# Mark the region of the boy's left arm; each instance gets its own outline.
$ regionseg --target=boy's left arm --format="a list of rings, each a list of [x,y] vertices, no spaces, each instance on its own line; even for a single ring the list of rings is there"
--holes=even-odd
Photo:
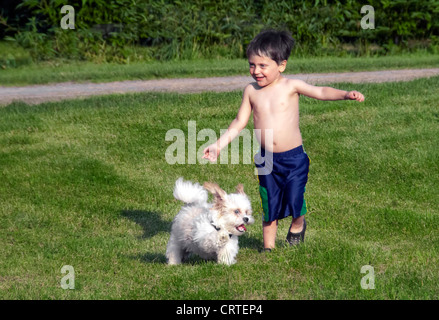
[[[357,91],[346,91],[337,89],[330,87],[320,87],[311,85],[301,80],[294,80],[294,88],[297,93],[302,94],[306,96],[320,100],[355,100],[360,102],[364,101],[364,95]]]

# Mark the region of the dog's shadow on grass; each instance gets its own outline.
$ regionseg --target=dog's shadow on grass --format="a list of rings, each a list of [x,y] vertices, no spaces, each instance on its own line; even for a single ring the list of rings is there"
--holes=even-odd
[[[123,210],[121,213],[122,216],[132,221],[141,226],[143,230],[143,234],[140,238],[150,238],[161,232],[170,232],[172,222],[161,219],[163,215],[159,212],[150,211],[134,210]]]
[[[159,212],[150,211],[134,210],[121,210],[121,216],[136,223],[143,228],[143,234],[139,237],[142,239],[152,238],[159,233],[164,232],[170,232],[172,222],[168,221],[162,219],[163,215]],[[134,256],[130,257],[141,261],[145,263],[166,263],[166,258],[164,253],[148,252],[147,253]]]
[[[121,210],[121,216],[134,222],[143,228],[143,235],[139,238],[144,239],[151,238],[158,234],[158,233],[165,232],[169,233],[171,229],[172,221],[163,220],[163,216],[160,212],[136,210]],[[146,252],[146,253],[133,256],[131,258],[147,263],[166,263],[166,258],[164,253],[150,252]],[[242,248],[258,249],[261,245],[260,240],[252,236],[245,235],[239,238],[239,247]],[[186,263],[190,264],[204,262],[202,258],[192,257]]]

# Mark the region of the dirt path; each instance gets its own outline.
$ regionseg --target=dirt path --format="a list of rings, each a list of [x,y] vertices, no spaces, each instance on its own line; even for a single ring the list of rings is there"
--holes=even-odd
[[[55,84],[43,85],[36,85],[21,87],[6,87],[0,86],[0,105],[6,105],[14,101],[21,101],[31,104],[37,104],[48,101],[55,101],[115,93],[144,92],[150,91],[163,92],[194,93],[206,91],[214,91],[219,92],[237,90],[242,90],[246,84],[252,81],[251,76],[231,76],[229,77],[203,78],[169,79],[136,81],[124,81],[104,83],[79,83],[67,82]],[[411,69],[362,72],[336,73],[321,73],[284,75],[289,78],[298,78],[312,84],[321,85],[332,83],[348,82],[351,83],[373,83],[403,81],[408,81],[419,78],[424,78],[439,75],[439,68],[433,68],[429,69]]]

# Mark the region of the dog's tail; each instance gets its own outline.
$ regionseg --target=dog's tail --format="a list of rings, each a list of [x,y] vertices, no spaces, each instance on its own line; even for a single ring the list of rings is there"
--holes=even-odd
[[[193,183],[189,181],[184,181],[181,177],[176,181],[174,189],[173,194],[176,199],[184,202],[189,204],[192,203],[200,203],[207,202],[208,197],[208,193],[202,186],[197,183]]]

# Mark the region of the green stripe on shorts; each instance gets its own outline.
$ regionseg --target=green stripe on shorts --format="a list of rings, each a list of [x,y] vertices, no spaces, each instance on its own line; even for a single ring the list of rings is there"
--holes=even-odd
[[[307,212],[307,210],[305,198],[303,195],[303,204],[301,210],[300,216],[305,215]],[[305,187],[304,190],[304,194],[306,190],[306,189]]]
[[[268,193],[266,188],[261,186],[259,186],[259,190],[260,194],[262,207],[264,215],[264,221],[267,222],[269,221],[269,216],[268,197]]]

